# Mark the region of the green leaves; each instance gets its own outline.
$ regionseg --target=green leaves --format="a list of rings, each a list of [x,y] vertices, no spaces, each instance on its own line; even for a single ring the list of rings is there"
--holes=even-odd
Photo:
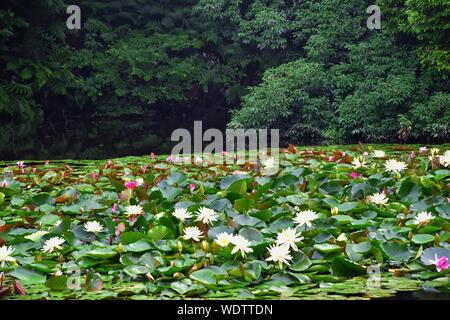
[[[412,241],[417,244],[423,244],[427,243],[432,242],[435,240],[435,236],[428,234],[417,234],[412,237]]]
[[[234,163],[221,166],[179,165],[155,159],[155,178],[148,183],[148,189],[137,187],[124,198],[120,197],[121,189],[111,185],[115,178],[119,183],[124,171],[128,172],[127,179],[138,180],[141,175],[140,167],[149,160],[136,157],[114,161],[115,168],[104,169],[112,179],[102,177],[96,163],[78,167],[71,177],[81,177],[84,183],[62,180],[50,190],[47,182],[36,184],[16,196],[6,195],[0,209],[2,239],[14,249],[12,256],[17,262],[6,261],[3,270],[8,277],[17,279],[33,290],[44,290],[47,297],[133,297],[146,294],[156,297],[185,297],[208,298],[221,297],[262,298],[285,297],[302,298],[321,293],[326,298],[330,294],[364,294],[358,279],[365,278],[368,266],[378,264],[382,274],[393,266],[422,281],[433,281],[438,275],[434,263],[436,253],[439,259],[448,254],[443,247],[449,239],[445,186],[429,172],[411,168],[418,163],[412,162],[408,173],[393,177],[382,168],[383,160],[372,159],[370,165],[360,171],[360,177],[351,177],[346,159],[339,150],[324,147],[320,152],[298,150],[289,157],[282,155],[281,171],[274,176],[252,177],[255,173],[231,175],[230,170],[243,170],[242,165]],[[352,200],[353,186],[362,181],[377,192],[384,191],[389,200],[384,206],[371,203],[363,191]],[[309,210],[318,216],[308,226],[296,218],[298,212]],[[54,236],[64,237],[65,242],[50,253],[42,250]],[[428,211],[435,217],[427,223],[415,224],[414,219],[421,211]],[[209,215],[218,216],[216,220],[203,222],[197,218],[200,206],[213,210],[203,212],[204,218]],[[101,231],[86,231],[85,223],[97,221],[103,227]],[[173,214],[175,208],[187,208],[184,220]],[[66,290],[73,281],[80,282],[80,290]],[[324,160],[331,154],[343,162],[338,164]],[[90,179],[88,173],[96,170],[100,173],[98,179]],[[31,172],[21,183],[25,184],[37,177]],[[202,187],[190,192],[189,184],[193,181]],[[136,206],[136,216],[129,213],[130,206]],[[276,254],[292,256],[286,262]],[[289,244],[277,251],[267,249]],[[397,282],[399,291],[406,284]],[[291,249],[294,241],[299,250]],[[441,281],[432,284],[441,287]],[[95,191],[101,185],[102,191]]]
[[[343,249],[337,245],[325,243],[323,244],[317,244],[313,246],[313,248],[324,253],[328,253],[341,251]]]
[[[297,251],[299,252],[295,252],[292,256],[293,257],[291,265],[288,267],[292,270],[297,272],[301,272],[306,270],[310,267],[312,263],[308,257],[301,251]]]
[[[403,201],[409,202],[410,203],[415,202],[419,199],[420,193],[419,186],[410,178],[406,178],[401,184],[398,193],[399,198]]]
[[[360,265],[344,257],[339,257],[335,259],[334,259],[331,266],[333,273],[334,274],[338,276],[349,277],[359,276],[362,275],[366,274],[366,270]]]
[[[138,240],[140,241],[137,241],[128,245],[125,245],[124,248],[127,252],[136,252],[136,253],[140,252],[144,252],[149,250],[153,248],[152,247],[147,241],[143,240]]]
[[[381,243],[381,248],[383,252],[391,261],[398,262],[404,262],[408,260],[412,257],[413,253],[409,249],[407,245],[405,244],[394,241],[387,241]]]
[[[9,273],[9,275],[21,281],[21,283],[25,285],[42,284],[46,282],[46,276],[41,273],[38,272],[24,267],[20,267]]]
[[[228,192],[233,193],[241,194],[242,195],[246,193],[247,189],[247,183],[246,179],[239,179],[241,180],[234,181],[227,189]]]
[[[207,269],[203,269],[194,272],[188,276],[192,279],[201,283],[205,285],[215,285],[217,282],[215,275],[215,273],[211,270]]]
[[[148,237],[153,240],[156,241],[164,239],[170,239],[174,237],[174,232],[170,229],[167,227],[163,225],[158,225],[151,228],[148,233]]]

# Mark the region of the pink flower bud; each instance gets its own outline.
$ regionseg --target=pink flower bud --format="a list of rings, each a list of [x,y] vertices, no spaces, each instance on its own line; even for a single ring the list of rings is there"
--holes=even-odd
[[[196,187],[195,184],[189,184],[189,188],[192,193],[194,191]]]
[[[24,289],[18,281],[14,281],[14,288],[17,293],[18,294],[22,296],[26,295],[25,289]]]
[[[147,172],[148,165],[144,165],[142,168],[142,172],[145,173]]]
[[[8,182],[5,180],[4,179],[1,183],[1,187],[3,188],[7,188],[8,186]]]
[[[356,172],[352,172],[350,175],[352,179],[355,179],[359,177],[360,175]]]
[[[116,203],[115,203],[112,208],[113,209],[111,209],[113,213],[116,213],[118,208],[118,204]]]
[[[128,189],[132,190],[138,186],[138,182],[136,181],[132,181],[134,180],[130,181],[129,181],[124,184],[124,186]]]

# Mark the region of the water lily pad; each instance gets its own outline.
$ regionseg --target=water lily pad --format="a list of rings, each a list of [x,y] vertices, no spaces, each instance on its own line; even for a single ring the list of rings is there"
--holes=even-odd
[[[417,244],[423,244],[427,243],[432,242],[436,239],[435,238],[433,235],[425,234],[417,234],[412,237],[412,241]]]
[[[218,282],[213,271],[208,269],[203,269],[194,272],[190,274],[190,278],[203,284],[208,285],[214,285]]]

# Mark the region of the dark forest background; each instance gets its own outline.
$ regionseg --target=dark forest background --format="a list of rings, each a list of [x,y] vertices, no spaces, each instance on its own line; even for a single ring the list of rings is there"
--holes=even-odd
[[[369,1],[315,0],[283,1],[272,0],[125,1],[1,0],[0,8],[0,159],[101,158],[170,151],[170,133],[177,127],[191,128],[194,120],[203,120],[205,127],[280,128],[283,142],[306,144],[372,142],[409,142],[432,143],[448,142],[450,138],[450,121],[449,64],[450,4],[448,0],[389,0]],[[66,9],[71,3],[81,6],[82,22],[81,30],[68,30]],[[381,30],[370,30],[366,27],[367,7],[373,4],[381,6]]]

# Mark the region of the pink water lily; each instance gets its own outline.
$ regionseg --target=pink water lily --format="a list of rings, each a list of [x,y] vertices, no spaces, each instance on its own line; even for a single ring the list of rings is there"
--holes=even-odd
[[[105,169],[108,168],[112,167],[113,162],[111,161],[113,160],[108,160],[105,165]]]
[[[350,175],[352,179],[355,179],[359,177],[360,175],[360,174],[356,172],[352,172]]]
[[[92,179],[97,180],[98,178],[98,176],[96,172],[93,172],[91,175]]]
[[[328,158],[329,163],[330,162],[334,162],[335,161],[335,157],[331,156],[329,157]]]
[[[410,157],[413,161],[415,157],[415,155],[414,151],[411,151]]]
[[[18,161],[16,164],[19,169],[24,169],[26,167],[23,161]]]
[[[151,160],[155,160],[155,155],[152,151],[150,155]]]
[[[443,269],[444,270],[448,269],[449,264],[448,263],[448,259],[446,256],[442,256],[440,259],[436,253],[435,256],[435,260],[430,260],[430,262],[436,266],[436,270],[440,273]]]
[[[50,161],[51,160],[46,160],[44,164],[45,166],[48,165],[49,165]]]
[[[112,208],[113,209],[111,209],[113,213],[116,213],[118,208],[118,204],[116,203],[115,203]]]
[[[145,173],[147,172],[148,166],[149,165],[144,165],[142,168],[142,172]]]
[[[368,152],[364,152],[363,155],[364,157],[368,157],[369,153]]]
[[[8,182],[5,180],[1,182],[1,187],[3,188],[7,188],[8,186]]]
[[[172,156],[168,156],[166,159],[166,162],[174,162],[174,160]]]
[[[32,170],[33,173],[36,173],[37,169],[38,168],[33,167]]]
[[[419,150],[420,153],[427,153],[428,150],[427,147],[420,147]]]
[[[124,185],[126,188],[132,190],[138,186],[138,182],[133,180],[126,182]]]
[[[189,188],[192,193],[194,191],[196,187],[195,184],[191,184],[193,183],[189,184]]]

